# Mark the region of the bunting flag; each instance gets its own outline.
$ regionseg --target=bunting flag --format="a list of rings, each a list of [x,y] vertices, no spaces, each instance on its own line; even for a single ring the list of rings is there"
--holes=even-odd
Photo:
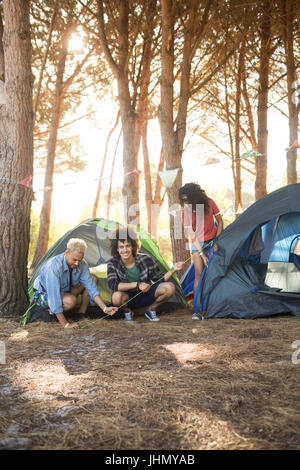
[[[108,177],[96,178],[93,179],[93,181],[101,181],[108,180],[112,177],[109,176]]]
[[[14,182],[12,183],[18,184],[29,188],[33,188],[32,187],[29,183],[31,182],[32,178],[32,176],[30,176],[20,181],[12,180],[11,178],[7,177],[0,177],[0,180]]]
[[[216,164],[220,163],[220,162],[219,158],[218,158],[210,157],[212,158],[208,158],[205,163],[204,162],[201,166],[211,165],[212,164]]]
[[[181,168],[175,168],[177,169],[172,169],[158,172],[163,184],[165,188],[170,188],[173,184],[175,180],[179,170],[181,170]]]
[[[29,188],[33,188],[32,187],[30,184],[31,180],[32,180],[32,176],[30,176],[18,182],[19,185],[22,185]]]
[[[34,190],[35,192],[44,191],[46,192],[54,188],[52,187],[54,186],[45,186],[47,187],[39,188]]]
[[[258,152],[251,150],[253,151],[247,152],[246,152],[240,156],[240,159],[243,159],[250,158],[264,156],[260,153]]]
[[[175,210],[170,212],[169,211],[169,215],[173,215],[171,216],[175,217],[177,216],[177,212],[179,212]]]
[[[285,151],[289,151],[294,150],[298,148],[300,148],[300,146],[297,140],[295,140],[293,144],[289,147],[285,149]]]
[[[126,173],[125,176],[137,175],[138,176],[143,173],[142,172],[141,170],[133,170],[133,171]]]

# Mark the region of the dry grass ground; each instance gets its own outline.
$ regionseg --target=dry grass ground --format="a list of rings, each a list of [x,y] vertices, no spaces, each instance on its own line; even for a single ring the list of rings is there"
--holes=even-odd
[[[128,324],[122,320],[100,319],[79,330],[64,330],[56,323],[47,324],[38,322],[22,327],[15,321],[0,319],[0,339],[6,346],[6,360],[0,367],[0,449],[94,449],[135,450],[268,449],[300,449],[300,365],[292,362],[292,353],[297,360],[297,352],[292,346],[293,342],[300,339],[300,319],[290,316],[285,316],[255,320],[216,320],[192,321],[190,311],[183,310],[161,315],[161,322],[151,323],[142,315],[137,316],[134,323]]]

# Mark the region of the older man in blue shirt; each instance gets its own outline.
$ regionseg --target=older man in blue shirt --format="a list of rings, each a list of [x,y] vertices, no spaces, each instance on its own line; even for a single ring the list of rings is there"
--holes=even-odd
[[[78,295],[82,294],[82,302],[78,313],[85,313],[90,301],[95,303],[106,313],[110,315],[114,314],[118,309],[114,307],[107,307],[101,297],[94,280],[89,270],[87,262],[83,259],[85,251],[87,247],[86,243],[80,239],[70,239],[67,245],[67,249],[64,253],[55,256],[51,258],[42,266],[38,276],[34,281],[35,297],[39,305],[43,299],[49,308],[49,313],[55,315],[61,325],[65,328],[69,328],[78,327],[78,323],[68,323],[63,312],[70,310],[75,307]]]

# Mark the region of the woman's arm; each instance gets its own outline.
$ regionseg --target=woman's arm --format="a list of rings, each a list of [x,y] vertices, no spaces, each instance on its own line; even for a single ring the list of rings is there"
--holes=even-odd
[[[219,214],[214,216],[216,217],[215,218],[218,224],[216,235],[217,238],[222,232],[223,228],[223,220],[221,215]]]

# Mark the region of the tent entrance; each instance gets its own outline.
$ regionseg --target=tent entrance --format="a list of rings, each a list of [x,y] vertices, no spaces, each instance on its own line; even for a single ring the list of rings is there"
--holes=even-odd
[[[265,279],[265,284],[270,287],[275,288],[281,289],[282,292],[296,293],[300,293],[300,272],[296,266],[293,262],[273,262],[268,262],[268,268],[267,273]]]
[[[265,280],[265,284],[270,287],[279,289],[283,292],[290,293],[300,293],[300,235],[296,234],[292,239],[290,243],[289,251],[288,256],[288,261],[269,261],[266,275]]]

